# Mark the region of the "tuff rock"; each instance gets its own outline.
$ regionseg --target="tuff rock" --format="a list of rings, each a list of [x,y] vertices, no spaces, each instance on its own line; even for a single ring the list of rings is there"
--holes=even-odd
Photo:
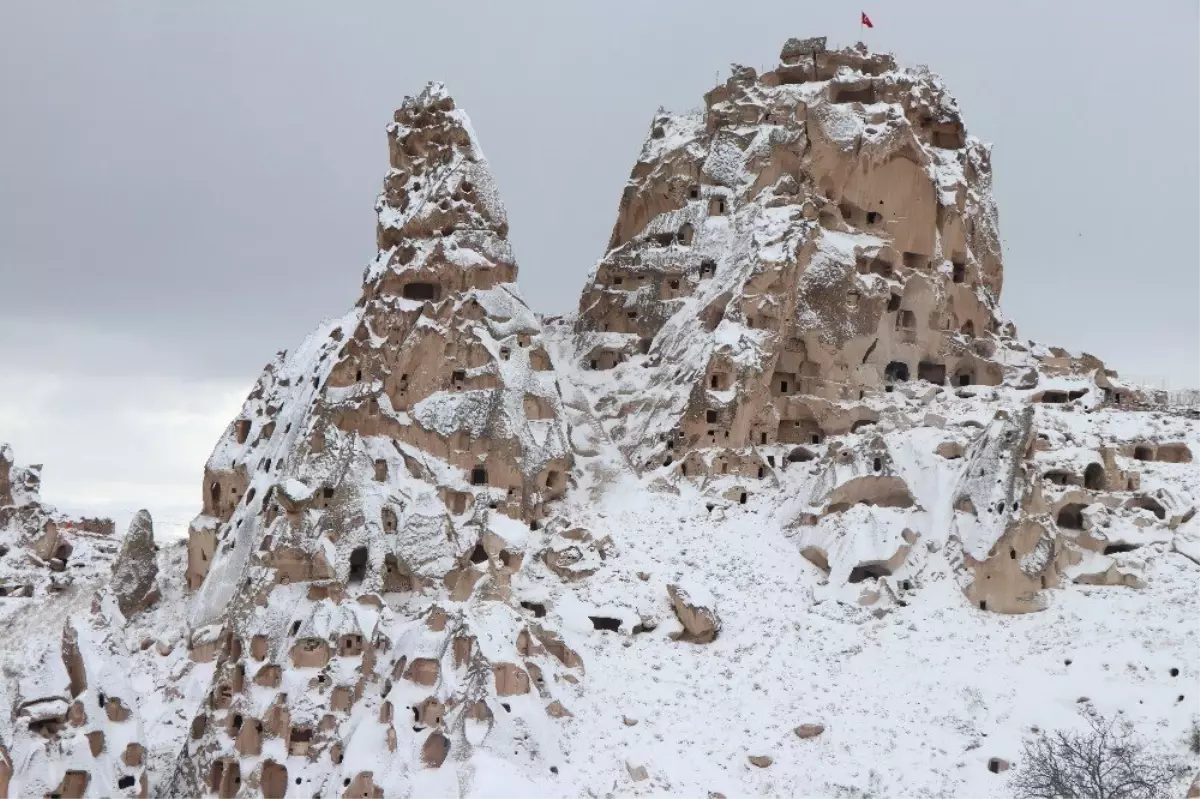
[[[119,607],[123,615],[128,617],[154,604],[161,597],[156,582],[158,567],[152,520],[148,511],[139,510],[131,522],[114,566],[113,583]]]
[[[389,164],[376,205],[378,245],[353,308],[270,360],[204,466],[197,514],[184,541],[156,546],[149,514],[138,513],[118,551],[111,521],[64,515],[39,500],[40,467],[19,467],[0,445],[0,796],[311,796],[474,795],[498,786],[515,795],[600,795],[650,776],[633,753],[655,750],[655,780],[677,794],[987,794],[1014,752],[997,752],[985,769],[911,770],[950,739],[967,752],[984,726],[1008,747],[1039,713],[1073,705],[1079,686],[1061,678],[1058,651],[1115,649],[1136,633],[1154,646],[1123,650],[1128,668],[1093,667],[1114,707],[1159,737],[1185,722],[1145,715],[1175,700],[1197,652],[1188,630],[1200,537],[1197,415],[1171,396],[1127,384],[1096,357],[1022,340],[999,308],[1004,278],[989,147],[971,133],[941,78],[860,46],[831,51],[821,37],[788,40],[773,71],[736,67],[694,113],[657,112],[621,196],[611,237],[572,314],[542,319],[521,300],[504,205],[469,119],[439,83],[404,101],[385,130]],[[775,740],[816,697],[837,709],[837,747],[823,745],[820,761],[746,754],[745,740]],[[1029,613],[1018,634],[992,614]],[[794,727],[799,740],[823,735],[822,723]],[[1047,701],[1022,702],[1017,685]],[[904,716],[903,736],[884,720]]]

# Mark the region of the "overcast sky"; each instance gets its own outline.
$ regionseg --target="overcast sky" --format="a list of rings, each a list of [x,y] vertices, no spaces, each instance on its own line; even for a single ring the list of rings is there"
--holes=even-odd
[[[387,165],[384,129],[393,109],[432,78],[442,80],[472,119],[506,202],[523,292],[535,309],[549,313],[574,308],[586,273],[604,250],[623,186],[656,108],[692,109],[732,61],[770,69],[786,36],[828,35],[839,46],[858,39],[858,6],[830,3],[577,0],[431,3],[70,3],[0,1],[0,440],[13,442],[21,462],[44,461],[44,495],[64,507],[128,517],[136,507],[149,506],[159,522],[182,527],[199,506],[202,463],[272,353],[295,346],[317,322],[354,304],[364,265],[375,255],[373,203]],[[960,103],[969,132],[995,144],[993,161],[1006,273],[1003,306],[1025,337],[1094,353],[1122,372],[1180,387],[1200,385],[1198,231],[1198,21],[1196,0],[1125,2],[991,2],[912,0],[869,5],[868,44],[939,72]]]

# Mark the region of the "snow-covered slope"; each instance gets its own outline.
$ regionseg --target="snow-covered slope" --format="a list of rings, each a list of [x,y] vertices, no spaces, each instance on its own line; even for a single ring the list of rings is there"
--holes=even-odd
[[[788,40],[776,70],[761,76],[743,67],[707,95],[703,113],[657,114],[621,200],[610,246],[586,282],[577,313],[543,322],[521,299],[503,204],[468,118],[438,83],[404,102],[387,129],[390,164],[377,205],[379,256],[366,268],[357,305],[269,363],[205,465],[201,506],[186,543],[156,551],[149,516],[138,516],[121,546],[94,520],[73,526],[36,501],[37,474],[0,457],[0,617],[6,621],[0,740],[0,796],[587,796],[614,795],[1003,796],[1030,731],[1077,726],[1081,711],[1123,715],[1157,747],[1200,765],[1183,747],[1200,679],[1196,581],[1200,576],[1200,422],[1194,412],[1124,383],[1097,358],[1020,340],[999,309],[1003,273],[987,146],[971,135],[939,77],[860,48],[827,52],[823,40]]]
[[[558,795],[617,784],[617,793],[838,796],[1007,796],[1006,775],[987,770],[992,757],[1019,764],[1021,739],[1033,731],[1076,726],[1080,708],[1127,716],[1144,736],[1179,756],[1194,713],[1200,644],[1195,635],[1197,563],[1184,554],[1200,527],[1128,505],[1163,488],[1189,507],[1200,503],[1200,476],[1193,464],[1137,461],[1120,446],[1158,433],[1200,447],[1197,423],[1165,413],[1100,410],[1090,414],[1046,406],[1034,409],[1033,428],[1056,443],[1024,463],[1030,471],[1075,456],[1080,486],[1046,486],[1044,503],[1090,502],[1083,530],[1056,530],[1053,513],[1045,521],[1066,565],[1048,589],[1036,592],[1041,612],[1012,615],[981,609],[963,561],[967,546],[988,548],[982,523],[965,535],[967,514],[955,509],[974,446],[984,450],[998,409],[1017,415],[1030,409],[1020,401],[942,394],[924,400],[905,399],[875,427],[834,439],[837,449],[769,447],[761,451],[777,464],[761,481],[732,476],[655,483],[618,468],[619,457],[585,410],[568,412],[580,450],[596,454],[578,458],[580,485],[561,506],[561,515],[609,543],[610,559],[585,580],[563,584],[548,580],[547,614],[580,636],[572,644],[589,669],[570,706],[575,715],[567,741],[576,782]],[[666,586],[684,578],[709,590],[722,630],[712,644],[680,644]],[[1141,490],[1098,492],[1083,488],[1084,456],[1096,461],[1099,445],[1114,446],[1117,468],[1142,474]],[[876,483],[873,502],[828,513],[838,488],[880,474],[901,478],[910,493]],[[587,617],[600,614],[623,620],[618,634],[587,631]],[[825,727],[819,736],[801,739],[794,730],[807,723]],[[625,764],[646,767],[648,782],[631,780]],[[751,763],[751,756],[773,759],[765,769]]]
[[[144,760],[146,739],[138,711],[140,700],[129,680],[131,652],[126,642],[123,609],[133,612],[157,601],[156,559],[151,522],[146,511],[139,512],[120,550],[109,519],[70,518],[39,501],[40,466],[16,467],[11,448],[0,443],[0,624],[4,629],[0,658],[0,704],[8,711],[0,715],[0,796],[145,794],[149,784]]]

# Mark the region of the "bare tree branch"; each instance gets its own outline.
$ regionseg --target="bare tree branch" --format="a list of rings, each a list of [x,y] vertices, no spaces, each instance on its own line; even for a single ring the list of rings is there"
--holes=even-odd
[[[1058,731],[1052,734],[1040,733],[1025,743],[1021,762],[1011,782],[1014,795],[1020,799],[1167,799],[1173,795],[1173,788],[1184,772],[1182,766],[1168,757],[1148,752],[1143,742],[1134,735],[1128,723],[1087,713],[1088,732]]]

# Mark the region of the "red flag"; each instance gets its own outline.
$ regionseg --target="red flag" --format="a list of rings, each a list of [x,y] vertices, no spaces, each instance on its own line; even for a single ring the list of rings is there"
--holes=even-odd
[[[867,28],[873,28],[873,23],[865,12],[861,12],[861,25]]]

